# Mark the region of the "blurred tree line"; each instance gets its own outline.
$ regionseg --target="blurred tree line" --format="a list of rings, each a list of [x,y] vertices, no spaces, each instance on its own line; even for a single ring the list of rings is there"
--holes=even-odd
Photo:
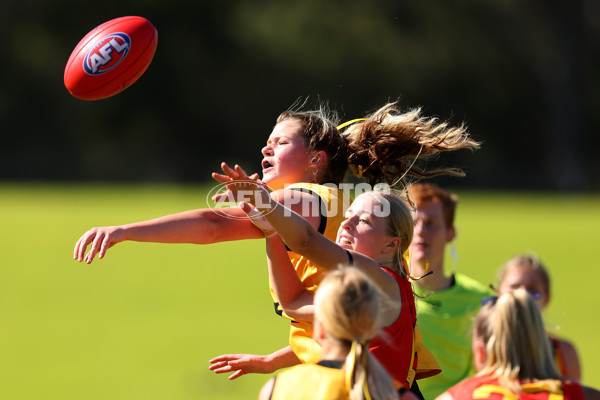
[[[425,113],[456,124],[466,122],[472,135],[484,145],[475,153],[464,152],[443,159],[443,163],[464,167],[469,176],[447,181],[453,186],[470,187],[596,191],[600,189],[600,157],[596,155],[600,140],[594,127],[599,126],[600,52],[600,3],[593,0],[460,0],[401,1],[381,0],[295,0],[283,1],[249,0],[218,1],[186,0],[130,0],[95,2],[64,0],[4,0],[0,5],[0,114],[2,141],[0,145],[0,180],[208,182],[221,161],[239,163],[250,171],[260,170],[261,150],[278,114],[299,98],[323,99],[345,119],[357,118],[396,98],[404,108],[422,106]],[[81,101],[69,95],[63,84],[63,69],[73,48],[86,33],[104,21],[124,15],[141,15],[152,21],[160,34],[154,61],[138,82],[117,96],[99,101]]]

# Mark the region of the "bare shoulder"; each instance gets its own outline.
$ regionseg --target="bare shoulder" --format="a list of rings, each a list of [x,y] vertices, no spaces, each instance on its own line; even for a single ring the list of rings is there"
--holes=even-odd
[[[451,394],[444,392],[435,399],[438,400],[454,400]]]
[[[579,380],[581,379],[581,370],[579,358],[578,353],[574,344],[567,340],[562,338],[558,338],[559,345],[563,356],[566,370],[566,375],[571,378]]]
[[[263,386],[259,394],[259,400],[269,400],[271,397],[273,391],[275,380],[275,378],[271,378],[273,379],[268,380]]]

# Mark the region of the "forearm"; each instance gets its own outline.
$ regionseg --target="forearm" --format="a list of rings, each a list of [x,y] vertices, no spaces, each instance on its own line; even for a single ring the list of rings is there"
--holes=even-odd
[[[281,238],[289,248],[298,253],[307,256],[303,252],[312,244],[314,239],[322,236],[304,217],[279,203],[274,199],[263,194],[260,198],[256,199],[255,206],[278,233]]]
[[[278,350],[271,354],[267,356],[269,364],[273,369],[273,371],[299,364],[301,363],[297,357],[292,350],[290,346],[286,347]]]
[[[175,243],[188,243],[203,244],[263,237],[261,233],[257,228],[234,208],[219,210],[220,214],[210,209],[200,209],[169,215],[146,221],[129,224],[121,226],[125,240],[144,242]],[[228,213],[232,218],[225,217],[223,213]]]
[[[306,291],[291,262],[284,244],[278,235],[266,239],[266,250],[269,274],[269,278],[276,297],[284,311],[288,314],[288,310],[294,301]]]

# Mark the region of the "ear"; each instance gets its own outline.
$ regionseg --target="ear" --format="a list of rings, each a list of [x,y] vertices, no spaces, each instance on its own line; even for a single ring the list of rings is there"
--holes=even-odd
[[[475,337],[474,336],[472,346],[473,354],[473,358],[475,369],[478,371],[482,370],[485,365],[487,358],[486,351],[486,347],[482,340]]]
[[[310,158],[311,166],[317,167],[319,168],[324,166],[327,162],[327,155],[325,151],[313,151]]]
[[[389,242],[385,245],[381,253],[385,253],[396,252],[398,248],[400,248],[402,242],[402,238],[395,237]]]
[[[313,338],[318,344],[322,346],[322,344],[325,338],[325,330],[323,324],[318,318],[314,318],[313,321]]]
[[[456,230],[454,226],[453,226],[446,228],[446,242],[449,243],[453,241],[456,237]]]

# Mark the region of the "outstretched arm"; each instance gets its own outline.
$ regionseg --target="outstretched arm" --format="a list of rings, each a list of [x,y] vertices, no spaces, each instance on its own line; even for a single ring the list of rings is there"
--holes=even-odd
[[[259,238],[263,237],[262,233],[248,220],[238,207],[219,209],[219,214],[210,209],[198,209],[170,215],[146,221],[117,226],[95,227],[86,232],[76,243],[73,258],[90,264],[96,255],[100,258],[104,257],[108,249],[118,243],[125,241],[169,243],[187,243],[204,244],[228,241]],[[88,246],[90,246],[87,256],[85,253]]]
[[[117,226],[95,227],[84,233],[75,244],[73,258],[81,262],[91,263],[96,255],[100,258],[104,257],[108,249],[116,244],[124,241],[207,244],[220,242],[262,238],[262,234],[246,217],[239,207],[220,208],[218,213],[211,209],[200,209],[169,215],[146,221]],[[283,189],[272,193],[278,200],[291,205],[292,209],[306,216],[308,222],[316,227],[319,223],[319,218],[302,209],[302,205],[316,200],[310,195],[297,192],[287,189]],[[216,181],[223,183],[235,178],[226,177],[220,174],[212,174]],[[251,181],[255,185],[263,185],[256,180],[256,176],[249,177],[244,173],[243,178]],[[225,173],[235,174],[232,169],[223,163],[222,168]],[[86,250],[89,246],[89,250],[86,256]]]
[[[279,369],[292,366],[300,363],[300,362],[289,346],[288,346],[268,355],[238,354],[228,354],[219,356],[211,359],[209,369],[218,374],[233,372],[234,373],[227,378],[232,380],[249,373],[256,373],[267,374],[275,372]]]

